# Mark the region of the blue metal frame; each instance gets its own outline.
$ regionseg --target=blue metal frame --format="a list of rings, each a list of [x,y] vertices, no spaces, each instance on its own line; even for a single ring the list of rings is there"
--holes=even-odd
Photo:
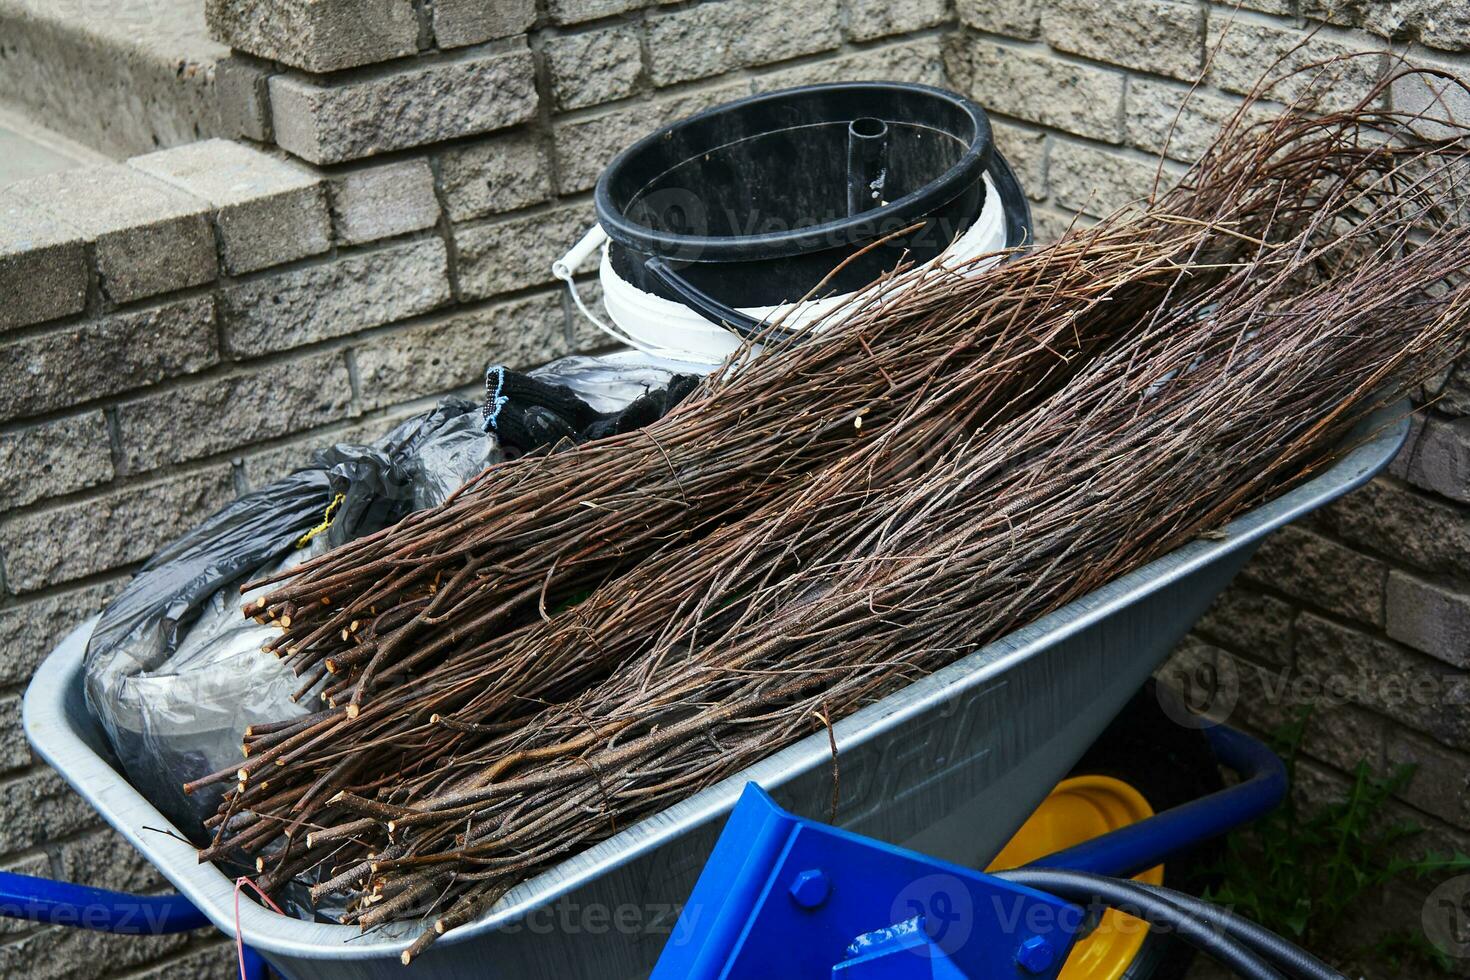
[[[1043,980],[1059,971],[1081,920],[1066,902],[977,872],[785,813],[755,784],[748,785],[706,866],[654,974],[654,979],[764,977],[774,955],[787,975],[808,976],[816,963],[835,980],[888,980],[901,977],[954,978],[1018,974]],[[1288,787],[1284,763],[1261,741],[1221,725],[1206,731],[1218,761],[1243,777],[1238,784],[1039,860],[1032,865],[1128,877],[1263,815],[1281,802]],[[190,931],[211,923],[182,895],[139,896],[0,871],[0,916],[121,934],[163,934]],[[265,980],[268,968],[260,956],[246,946],[246,980]],[[999,914],[956,918],[961,908],[1009,912],[1018,917],[1008,925]]]
[[[1042,980],[1054,978],[1087,914],[1062,899],[785,812],[755,783],[749,783],[730,817],[653,972],[651,980],[762,980],[772,976],[866,980],[897,978],[999,978],[1020,972]]]
[[[1217,726],[1206,731],[1217,760],[1241,776],[1240,783],[1032,862],[1033,867],[1068,869],[1129,878],[1180,852],[1262,816],[1281,803],[1287,790],[1287,769],[1279,757],[1260,741],[1232,728]]]
[[[135,895],[9,872],[0,872],[0,917],[21,919],[39,923],[68,926],[122,935],[159,935],[186,932],[211,925],[210,920],[183,896],[176,893],[156,896]],[[267,966],[263,958],[249,947],[244,947],[245,980],[267,980]]]
[[[164,934],[188,931],[210,925],[209,920],[181,895],[139,896],[8,872],[0,872],[0,915],[42,923],[65,925],[118,934]]]
[[[754,980],[772,975],[841,980],[926,980],[1021,976],[1047,980],[1059,971],[1084,919],[1081,909],[999,879],[787,814],[752,782],[729,818],[654,972],[652,980]],[[1218,760],[1242,776],[1240,783],[1034,862],[1033,867],[1065,868],[1128,878],[1200,843],[1259,817],[1280,803],[1287,789],[1286,767],[1264,744],[1236,730],[1218,727],[1206,731]]]

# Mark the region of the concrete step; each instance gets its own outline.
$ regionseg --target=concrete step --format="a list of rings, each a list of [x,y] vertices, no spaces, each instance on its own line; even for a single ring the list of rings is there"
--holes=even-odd
[[[116,159],[217,135],[219,127],[214,97],[214,65],[229,51],[207,37],[201,0],[0,0],[0,100],[41,126]]]
[[[26,116],[0,106],[0,190],[19,180],[94,163],[107,162],[105,156],[68,138],[39,126]]]

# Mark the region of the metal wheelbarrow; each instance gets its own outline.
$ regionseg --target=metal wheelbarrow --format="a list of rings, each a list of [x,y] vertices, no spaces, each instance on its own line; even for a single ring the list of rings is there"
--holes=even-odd
[[[1409,431],[1406,404],[1366,420],[1333,467],[1230,522],[1220,537],[1192,542],[835,724],[843,790],[834,823],[850,831],[969,868],[984,868],[1237,573],[1267,534],[1367,482],[1392,459]],[[437,976],[616,978],[646,975],[677,936],[676,924],[725,820],[750,781],[795,815],[827,820],[832,797],[829,736],[824,731],[780,750],[762,761],[519,885],[481,920],[451,932],[414,963],[416,969]],[[235,883],[215,866],[198,863],[195,850],[111,765],[106,741],[83,705],[80,665],[91,622],[67,636],[39,668],[25,695],[24,725],[32,746],[180,891],[178,916],[190,909],[228,935],[236,934],[278,972],[294,979],[404,976],[398,958],[424,924],[399,922],[364,935],[355,928],[284,917],[249,901],[236,904]],[[1221,831],[1253,810],[1248,806],[1219,826],[1191,823],[1187,835]],[[1113,856],[1092,867],[1125,873]],[[1124,833],[1121,848],[1137,849],[1139,835]],[[83,904],[125,897],[77,896]],[[0,887],[31,887],[9,875]],[[60,922],[39,908],[27,917]]]

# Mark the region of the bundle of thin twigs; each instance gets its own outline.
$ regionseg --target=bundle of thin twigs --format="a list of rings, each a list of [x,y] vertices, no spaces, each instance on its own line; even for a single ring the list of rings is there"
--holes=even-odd
[[[251,613],[283,626],[275,648],[328,703],[321,713],[247,731],[243,764],[195,783],[232,781],[204,858],[254,853],[268,889],[314,874],[313,897],[348,895],[347,919],[366,927],[413,914],[436,914],[405,960],[531,874],[1196,536],[1318,465],[1363,413],[1439,368],[1464,346],[1470,237],[1459,202],[1470,131],[1417,132],[1416,121],[1375,110],[1389,79],[1353,109],[1314,116],[1310,93],[1271,121],[1253,122],[1263,88],[1180,185],[1147,205],[972,277],[922,271],[897,276],[820,333],[714,378],[686,405],[648,430],[491,469],[444,506],[290,571]]]
[[[973,287],[941,284],[890,312],[880,332],[835,331],[820,344],[802,344],[711,380],[667,417],[644,429],[546,458],[532,457],[490,469],[443,507],[414,515],[388,531],[362,539],[278,576],[278,588],[245,612],[277,621],[284,629],[271,648],[312,685],[326,678],[322,699],[353,717],[380,686],[451,653],[497,645],[496,634],[528,609],[547,615],[548,607],[598,586],[657,551],[693,539],[783,496],[803,476],[851,453],[870,433],[915,410],[939,411],[933,395],[936,379],[986,374],[989,386],[971,410],[1041,397],[1085,354],[1113,335],[1131,311],[1140,315],[1157,303],[1173,277],[1177,241],[1160,243],[1150,264],[1125,240],[1109,255],[1104,242],[1071,246],[1080,255],[1091,250],[1095,262],[1074,264],[1070,283],[1063,260],[1035,268],[972,305]],[[993,312],[1034,292],[1054,320],[1048,348],[1008,328]],[[934,433],[933,456],[954,444],[960,430]],[[1111,284],[1113,307],[1098,315],[1095,293]],[[1012,360],[1002,372],[996,362],[1006,351]]]

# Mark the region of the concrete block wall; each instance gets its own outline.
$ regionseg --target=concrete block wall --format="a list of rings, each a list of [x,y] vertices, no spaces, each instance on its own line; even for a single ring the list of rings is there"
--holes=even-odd
[[[116,142],[91,140],[127,160],[0,187],[0,650],[0,866],[131,890],[165,885],[28,751],[20,726],[20,697],[36,665],[65,632],[99,609],[152,550],[233,497],[285,474],[316,445],[371,438],[450,391],[475,394],[487,361],[526,366],[604,344],[599,333],[574,320],[548,266],[591,225],[590,189],[608,158],[662,121],[763,89],[864,75],[944,83],[941,37],[956,23],[946,4],[827,0],[813,14],[744,0],[667,7],[624,0],[433,0],[342,0],[210,0],[206,12],[217,38],[201,132],[231,136],[141,152],[158,137],[143,128]],[[229,976],[233,949],[209,934],[140,941],[0,921],[0,975],[91,977]],[[42,11],[35,0],[0,0],[0,27],[13,7]],[[130,0],[128,11],[163,1]]]
[[[450,389],[473,389],[487,358],[528,365],[575,348],[559,296],[547,292],[503,301],[454,305],[446,243],[437,226],[438,207],[413,222],[354,219],[327,179],[304,164],[233,141],[213,140],[15,183],[0,192],[0,577],[0,642],[7,654],[0,676],[0,866],[128,890],[160,888],[164,884],[49,771],[35,763],[20,731],[20,695],[37,662],[63,633],[99,609],[153,549],[234,497],[287,472],[315,445],[373,437]],[[0,933],[0,975],[228,975],[232,950],[212,933],[137,941],[10,923]],[[411,339],[427,335],[439,341],[420,350]],[[427,172],[419,196],[435,201]]]
[[[1426,828],[1406,850],[1470,851],[1470,389],[1470,373],[1454,368],[1419,395],[1425,407],[1404,450],[1387,473],[1334,506],[1273,536],[1160,674],[1216,713],[1262,732],[1277,728],[1302,707],[1314,708],[1297,791],[1307,800],[1339,799],[1360,760],[1382,772],[1404,762],[1418,765],[1418,774],[1393,804],[1391,816]],[[1329,0],[1244,0],[1243,4],[1166,0],[959,0],[960,25],[945,41],[950,81],[994,112],[1001,146],[1015,160],[1034,202],[1041,238],[1148,193],[1161,166],[1167,178],[1202,153],[1214,131],[1274,59],[1301,64],[1340,53],[1373,52],[1342,71],[1337,86],[1346,101],[1400,57],[1470,73],[1470,4],[1336,3]],[[1446,904],[1425,901],[1436,882],[1428,879],[1385,892],[1342,941],[1346,947],[1397,927],[1422,931],[1427,915],[1453,915]],[[1419,86],[1395,85],[1388,98],[1393,108],[1417,112],[1431,97]]]
[[[660,124],[732,98],[789,85],[854,78],[892,78],[959,87],[992,110],[1000,143],[1032,195],[1042,238],[1146,191],[1177,108],[1214,47],[1210,76],[1175,126],[1166,171],[1182,168],[1266,61],[1324,22],[1311,50],[1379,50],[1414,39],[1420,57],[1462,65],[1463,21],[1420,5],[1358,3],[1335,10],[1323,0],[1249,0],[1249,11],[1193,0],[828,0],[780,5],[751,0],[341,0],[207,0],[204,10],[218,50],[210,72],[209,140],[0,189],[0,649],[0,808],[0,864],[132,888],[160,885],[28,751],[19,730],[19,697],[35,665],[66,629],[97,610],[153,548],[235,495],[284,474],[316,444],[371,437],[445,392],[473,389],[487,360],[525,365],[601,345],[552,282],[548,265],[591,223],[590,189],[611,155]],[[1184,646],[1175,664],[1231,663],[1246,683],[1236,718],[1263,728],[1284,712],[1279,677],[1373,677],[1323,708],[1308,767],[1314,791],[1336,789],[1355,760],[1420,760],[1425,771],[1398,804],[1444,845],[1470,849],[1465,698],[1470,583],[1470,381],[1452,372],[1395,471],[1308,524],[1277,536]],[[0,927],[0,969],[85,976],[219,976],[228,970],[229,950],[202,936],[138,944],[64,930]],[[1443,695],[1406,704],[1383,694],[1382,675],[1441,685]],[[1412,895],[1393,907],[1418,912]]]

